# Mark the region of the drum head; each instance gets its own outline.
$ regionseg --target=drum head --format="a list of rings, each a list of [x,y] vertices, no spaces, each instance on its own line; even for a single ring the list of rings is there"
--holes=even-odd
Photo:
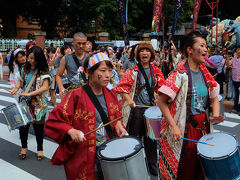
[[[149,108],[144,112],[144,116],[149,119],[154,120],[160,120],[162,116],[162,112],[160,110],[158,106],[154,106]]]
[[[100,146],[97,152],[98,157],[101,159],[112,161],[124,159],[132,156],[140,151],[142,147],[143,147],[141,142],[138,138],[129,136],[126,136],[121,138],[117,138],[111,139],[112,140],[106,142]]]
[[[208,143],[215,145],[214,146],[198,143],[197,146],[198,153],[202,156],[206,157],[207,158],[215,158],[215,159],[224,157],[225,156],[229,155],[235,151],[237,147],[237,142],[235,138],[231,135],[226,133],[221,132],[217,132],[215,133],[211,133],[203,136],[199,141],[202,141]]]

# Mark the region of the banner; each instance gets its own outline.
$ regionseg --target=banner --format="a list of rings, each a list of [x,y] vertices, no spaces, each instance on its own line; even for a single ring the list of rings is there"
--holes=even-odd
[[[200,8],[202,0],[195,0],[193,11],[193,18],[192,29],[195,30],[196,28],[197,21],[198,17],[198,15]]]
[[[178,19],[178,17],[180,13],[183,2],[183,0],[177,0],[176,3],[174,15],[173,23],[171,32],[172,36],[174,35]]]
[[[154,0],[154,7],[153,16],[152,27],[152,31],[155,32],[159,32],[159,29],[160,19],[162,15],[162,9],[164,0]]]
[[[129,44],[129,39],[127,29],[126,19],[124,11],[124,0],[117,0],[118,9],[120,18],[121,26],[122,24],[123,37],[125,45],[126,46],[130,45]]]

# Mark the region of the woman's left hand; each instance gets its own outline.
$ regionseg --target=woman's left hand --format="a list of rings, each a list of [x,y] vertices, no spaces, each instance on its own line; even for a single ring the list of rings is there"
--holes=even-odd
[[[125,136],[127,133],[127,132],[123,126],[122,127],[121,121],[118,121],[115,126],[115,129],[118,136],[121,137]]]
[[[18,95],[23,96],[31,96],[30,93],[26,93],[22,92],[24,93],[18,93]]]
[[[213,116],[209,117],[209,119],[210,121],[217,124],[223,122],[225,119],[225,117],[221,115],[217,116],[219,117],[214,116],[212,117]]]

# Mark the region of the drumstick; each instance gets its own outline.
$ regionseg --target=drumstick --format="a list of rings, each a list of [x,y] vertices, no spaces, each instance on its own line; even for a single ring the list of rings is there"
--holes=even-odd
[[[134,105],[137,107],[142,107],[149,108],[154,106],[141,105]]]
[[[101,126],[85,134],[86,135],[88,135],[106,126],[112,124],[112,123],[117,121],[123,118],[121,117],[118,118],[113,120],[105,124],[104,124]]]
[[[214,144],[207,143],[205,142],[195,140],[182,137],[181,139],[190,141],[204,144],[212,146],[214,146]]]

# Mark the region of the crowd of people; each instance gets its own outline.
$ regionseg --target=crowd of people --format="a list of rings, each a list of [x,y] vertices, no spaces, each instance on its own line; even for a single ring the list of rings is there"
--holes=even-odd
[[[196,143],[181,140],[182,137],[198,140],[205,134],[210,132],[210,123],[218,123],[223,121],[224,117],[220,115],[219,92],[227,99],[234,99],[234,108],[232,112],[238,113],[240,109],[238,104],[239,98],[240,74],[239,69],[240,46],[234,51],[216,47],[213,56],[210,55],[204,36],[196,30],[184,36],[180,49],[176,48],[173,41],[169,41],[169,47],[165,50],[155,50],[150,42],[143,42],[132,46],[121,48],[106,46],[93,48],[93,45],[82,32],[75,33],[73,37],[72,46],[66,45],[58,48],[53,44],[44,51],[32,41],[26,44],[26,49],[18,48],[12,51],[9,57],[8,64],[10,73],[9,80],[13,88],[11,93],[20,95],[19,102],[24,98],[28,103],[36,120],[33,124],[37,143],[37,160],[42,160],[44,156],[43,149],[43,139],[44,129],[47,136],[55,140],[59,145],[51,161],[52,164],[64,164],[67,179],[103,179],[100,163],[96,156],[96,151],[102,144],[115,136],[121,137],[128,134],[143,139],[149,170],[153,176],[158,176],[160,167],[161,176],[165,179],[177,178],[182,179],[205,179],[200,166],[200,162],[197,157]],[[148,137],[145,127],[144,111],[150,106],[159,106],[163,116],[161,120],[161,144],[159,166],[157,156],[157,143]],[[27,141],[29,125],[20,127],[20,136],[22,147],[19,156],[23,161],[27,157]],[[120,117],[124,118],[88,136],[84,136],[87,132],[97,128],[108,122]],[[45,122],[48,104],[47,99],[49,95],[54,108]],[[130,110],[127,117],[122,117],[122,109],[126,105]],[[56,100],[56,93],[63,100],[57,105]],[[206,113],[211,108],[211,114]],[[213,68],[210,62],[215,63]],[[210,59],[206,62],[206,56]]]

